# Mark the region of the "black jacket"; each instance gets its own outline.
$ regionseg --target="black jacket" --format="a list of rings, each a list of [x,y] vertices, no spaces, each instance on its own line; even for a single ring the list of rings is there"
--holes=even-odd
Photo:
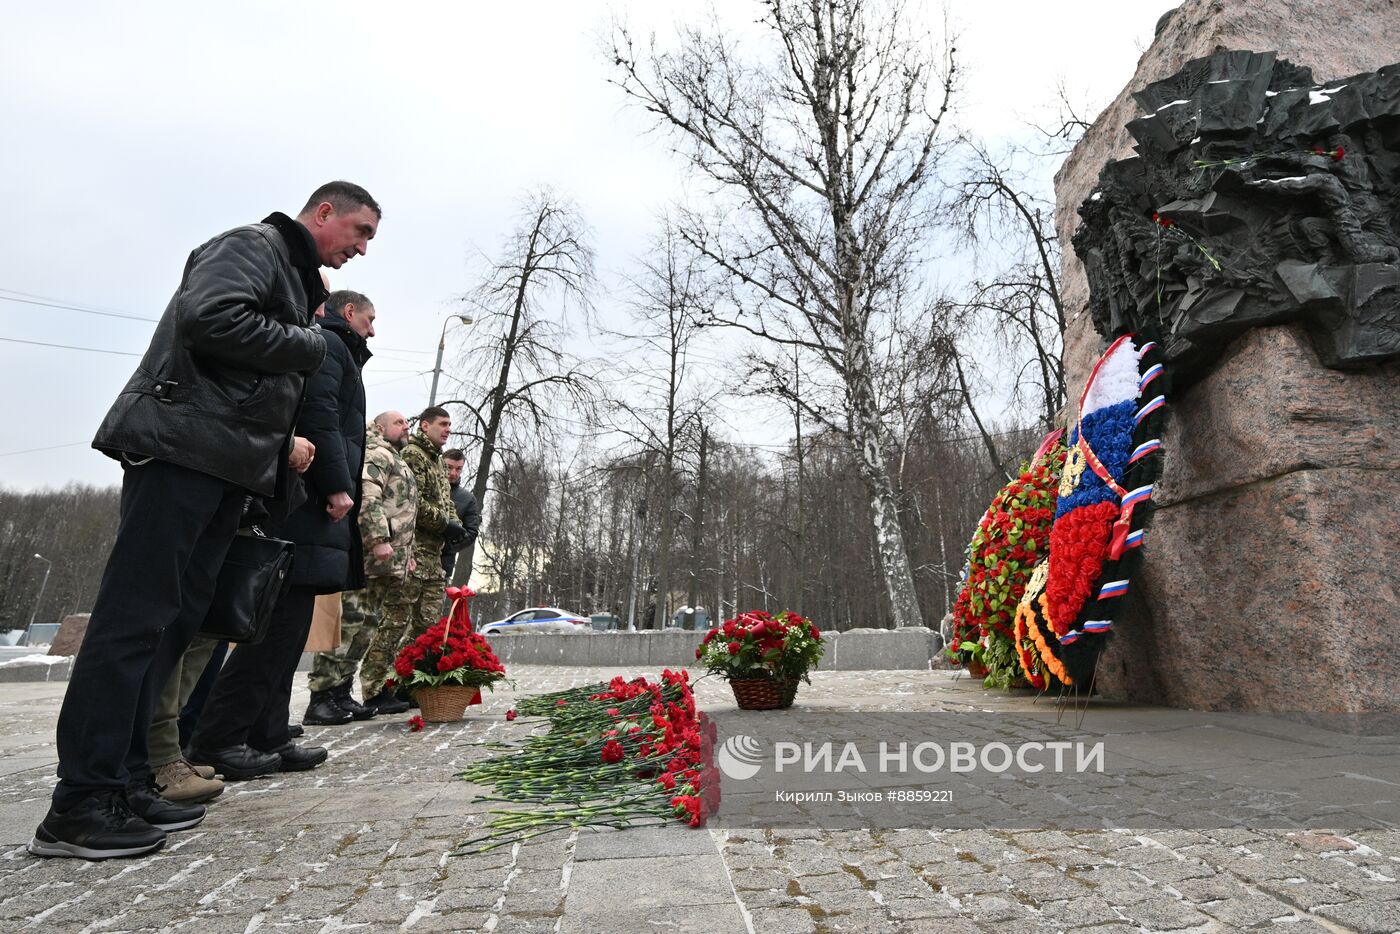
[[[361,369],[371,356],[364,339],[353,332],[347,322],[328,313],[321,325],[327,337],[327,352],[321,367],[307,380],[305,398],[295,433],[309,439],[316,447],[313,463],[302,476],[308,500],[275,531],[297,544],[291,578],[293,584],[312,587],[322,594],[359,589],[365,585],[362,542],[357,527],[366,432],[366,405]],[[338,522],[332,522],[325,510],[331,494],[349,492],[355,504],[349,514]]]
[[[462,481],[456,486],[451,488],[451,495],[454,507],[460,521],[466,531],[466,537],[459,549],[443,551],[442,562],[445,571],[449,576],[454,572],[459,551],[472,547],[477,539],[481,523],[481,512],[480,507],[473,493]]]
[[[286,461],[291,430],[307,373],[316,369],[326,353],[326,341],[312,325],[312,311],[323,299],[314,242],[304,227],[281,214],[266,222],[233,229],[200,246],[189,256],[180,284],[160,320],[143,359],[97,430],[92,446],[115,458],[156,458],[229,481],[259,495],[272,496],[277,492],[278,467]]]

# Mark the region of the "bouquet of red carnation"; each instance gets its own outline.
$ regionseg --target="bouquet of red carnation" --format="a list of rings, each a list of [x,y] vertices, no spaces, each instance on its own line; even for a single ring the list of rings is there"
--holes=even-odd
[[[533,734],[507,753],[471,763],[459,776],[478,785],[493,785],[492,795],[476,799],[529,805],[529,809],[494,809],[485,826],[486,834],[463,844],[460,853],[477,853],[562,830],[592,825],[618,828],[679,820],[695,828],[703,825],[719,806],[720,782],[712,754],[717,729],[696,707],[687,672],[666,670],[658,684],[643,678],[623,679],[526,698],[518,704],[520,714],[549,718],[549,732]]]
[[[394,664],[398,683],[411,689],[451,685],[493,688],[494,682],[505,678],[505,669],[485,639],[473,631],[469,616],[467,600],[475,594],[467,588],[447,588],[447,593],[454,601],[450,613],[399,652]]]
[[[787,610],[774,615],[764,611],[749,611],[727,621],[721,626],[708,631],[696,652],[696,658],[704,663],[708,670],[729,680],[768,678],[780,681],[810,680],[808,672],[818,664],[824,649],[821,632],[810,620]]]

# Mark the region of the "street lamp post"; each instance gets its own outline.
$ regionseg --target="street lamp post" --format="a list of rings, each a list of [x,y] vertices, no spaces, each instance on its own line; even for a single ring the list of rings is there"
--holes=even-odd
[[[452,320],[459,320],[465,325],[471,325],[474,320],[471,316],[463,315],[451,315],[444,321],[440,337],[433,374],[433,378],[430,393],[429,407],[436,405],[436,397],[443,356],[445,347],[445,329]]]
[[[32,609],[29,623],[27,628],[32,627],[36,616],[38,607],[41,602],[51,570],[51,561],[40,554],[36,553],[32,556],[45,562],[46,568],[36,600]]]

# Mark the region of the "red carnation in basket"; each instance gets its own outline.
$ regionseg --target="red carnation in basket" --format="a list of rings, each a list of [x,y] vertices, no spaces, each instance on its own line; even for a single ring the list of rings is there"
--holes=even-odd
[[[448,588],[446,592],[454,598],[450,615],[441,619],[400,651],[394,661],[394,669],[398,683],[410,689],[419,689],[447,686],[486,687],[490,690],[495,682],[505,677],[505,669],[484,637],[472,631],[467,599],[473,594],[468,588]]]

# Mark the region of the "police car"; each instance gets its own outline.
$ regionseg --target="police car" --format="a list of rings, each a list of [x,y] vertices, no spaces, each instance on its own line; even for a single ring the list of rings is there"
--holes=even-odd
[[[587,633],[593,632],[590,620],[554,607],[534,607],[521,610],[503,619],[482,625],[478,631],[484,635],[507,633]]]

